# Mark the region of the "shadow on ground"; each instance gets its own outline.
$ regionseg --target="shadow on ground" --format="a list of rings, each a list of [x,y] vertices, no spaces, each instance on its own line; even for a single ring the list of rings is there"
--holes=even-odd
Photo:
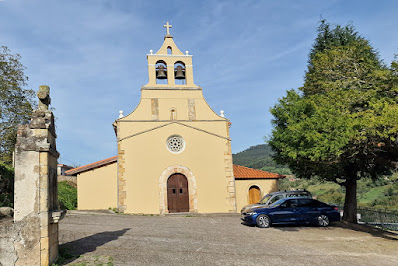
[[[294,224],[274,224],[270,227],[283,231],[291,231],[289,232],[299,231],[304,229],[317,227],[317,226],[310,224],[298,224],[300,225]],[[328,227],[318,227],[319,229],[326,230],[330,230],[331,228],[336,226],[333,224]],[[256,225],[246,224],[243,222],[240,224],[250,227],[256,227]]]
[[[375,237],[378,237],[390,240],[398,241],[398,232],[384,230],[367,225],[361,224],[352,224],[341,221],[333,223],[328,227],[317,227],[321,230],[330,230],[334,228],[341,228],[348,229],[360,232],[364,232],[370,234]],[[316,226],[310,224],[304,225],[275,224],[270,227],[283,231],[288,231],[292,232],[297,231],[304,230],[308,228],[316,228]],[[257,227],[254,225],[250,225],[243,222],[240,224],[250,227]]]
[[[99,233],[86,237],[66,243],[59,245],[59,258],[57,262],[56,261],[57,265],[64,265],[73,261],[85,254],[94,251],[99,247],[109,242],[117,239],[121,236],[125,234],[130,228],[125,228],[125,229],[114,231],[108,231]]]
[[[353,230],[355,231],[368,233],[372,235],[373,236],[382,238],[390,240],[398,241],[398,232],[384,230],[367,225],[363,224],[352,224],[341,221],[335,224],[336,227],[344,228]]]

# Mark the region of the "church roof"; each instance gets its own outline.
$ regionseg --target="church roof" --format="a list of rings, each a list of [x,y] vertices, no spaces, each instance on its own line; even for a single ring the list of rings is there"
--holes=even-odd
[[[237,165],[233,165],[234,178],[239,180],[246,179],[276,179],[283,178],[286,176],[278,174],[251,168],[246,167]],[[75,175],[97,168],[110,164],[117,162],[117,155],[106,159],[89,164],[72,169],[65,172],[66,175]]]
[[[74,175],[87,171],[107,165],[112,163],[117,162],[117,156],[115,156],[99,161],[89,164],[72,169],[65,172],[66,175]]]
[[[274,179],[283,178],[286,176],[278,174],[256,169],[254,169],[242,166],[237,165],[233,165],[233,170],[235,179]]]

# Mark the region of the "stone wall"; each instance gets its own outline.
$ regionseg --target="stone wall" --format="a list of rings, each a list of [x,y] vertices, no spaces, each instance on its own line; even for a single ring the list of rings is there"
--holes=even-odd
[[[66,181],[74,184],[77,185],[77,176],[70,176],[62,175],[58,175],[58,182]]]

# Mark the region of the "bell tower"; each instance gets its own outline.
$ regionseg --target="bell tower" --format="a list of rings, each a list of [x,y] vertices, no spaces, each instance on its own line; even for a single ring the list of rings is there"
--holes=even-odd
[[[183,88],[192,87],[199,87],[194,84],[193,80],[192,57],[186,50],[185,54],[181,52],[173,41],[173,37],[170,33],[170,29],[172,26],[168,22],[163,26],[167,29],[163,44],[159,50],[154,55],[153,50],[150,50],[150,54],[147,55],[148,65],[149,83],[143,87],[185,87]]]

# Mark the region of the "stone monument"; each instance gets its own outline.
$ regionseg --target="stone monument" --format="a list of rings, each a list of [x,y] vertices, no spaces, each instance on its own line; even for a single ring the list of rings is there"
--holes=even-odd
[[[5,237],[1,239],[0,252],[0,265],[49,265],[58,257],[58,221],[62,218],[64,213],[59,210],[57,187],[57,159],[59,155],[56,149],[56,137],[53,112],[48,108],[51,101],[50,96],[50,87],[41,85],[37,94],[39,101],[38,109],[32,112],[31,122],[18,128],[14,162],[15,168],[14,217],[14,223],[8,226],[8,230],[4,229]]]

